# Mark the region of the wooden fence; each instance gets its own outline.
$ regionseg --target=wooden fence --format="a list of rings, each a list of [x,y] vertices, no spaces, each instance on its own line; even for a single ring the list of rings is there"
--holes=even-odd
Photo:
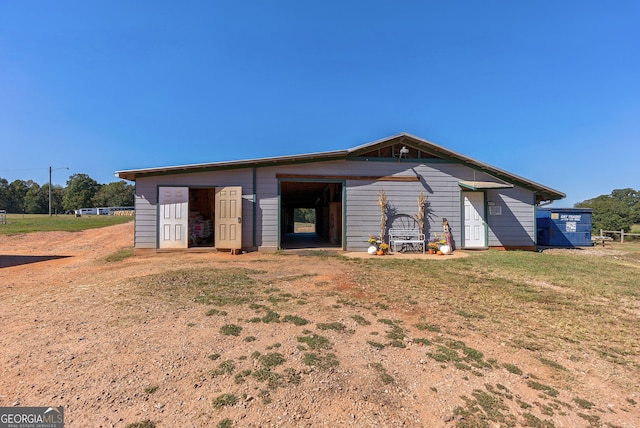
[[[616,235],[620,235],[620,242],[624,244],[624,237],[627,236],[640,236],[640,233],[633,233],[625,232],[624,230],[616,231],[612,231],[600,229],[600,237],[605,237],[606,235],[605,236],[606,233]]]

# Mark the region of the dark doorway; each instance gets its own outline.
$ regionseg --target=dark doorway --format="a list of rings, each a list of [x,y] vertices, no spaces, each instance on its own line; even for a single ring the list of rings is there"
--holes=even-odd
[[[342,247],[342,198],[343,186],[341,182],[299,181],[280,181],[281,219],[280,225],[281,235],[281,248],[285,249]],[[300,221],[302,212],[307,214],[306,219],[313,218],[313,223],[311,227],[307,223],[303,228],[300,224],[296,227],[296,218]],[[314,215],[308,215],[309,211],[313,211]]]
[[[215,188],[189,188],[189,216],[188,220],[189,238],[189,248],[198,247],[214,247],[214,230],[213,223],[215,207]]]

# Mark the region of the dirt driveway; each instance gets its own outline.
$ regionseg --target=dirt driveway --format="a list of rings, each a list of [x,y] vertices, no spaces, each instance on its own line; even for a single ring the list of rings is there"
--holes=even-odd
[[[376,304],[378,298],[355,284],[352,264],[333,258],[268,255],[253,253],[236,256],[220,253],[157,253],[132,257],[118,263],[108,262],[103,258],[123,248],[132,248],[133,223],[75,233],[53,232],[0,237],[0,406],[64,406],[66,427],[122,427],[149,419],[159,427],[260,426],[373,426],[382,427],[523,426],[637,426],[640,415],[634,392],[607,383],[608,373],[599,374],[596,367],[585,367],[584,381],[577,380],[575,391],[558,398],[531,388],[529,373],[535,373],[535,379],[553,382],[553,371],[523,352],[509,348],[491,338],[467,332],[464,339],[468,349],[478,349],[495,361],[510,361],[525,370],[523,374],[487,367],[474,370],[426,357],[430,342],[447,335],[440,332],[421,332],[424,341],[403,338],[401,346],[381,348],[374,345],[398,330],[398,323],[409,327],[427,316],[446,326],[447,319],[427,306],[409,311]],[[178,270],[189,271],[207,267],[226,274],[235,270],[268,285],[262,291],[273,306],[250,305],[216,308],[196,302],[200,297],[180,291],[178,275],[171,284],[152,284],[149,275]],[[470,403],[499,414],[479,425],[463,415]],[[240,335],[220,334],[225,326],[243,326]],[[274,317],[290,313],[289,322],[269,322],[269,314]],[[570,397],[583,397],[594,408],[580,407]],[[328,345],[317,342],[320,337],[328,338]],[[310,322],[306,325],[295,323],[302,318]]]

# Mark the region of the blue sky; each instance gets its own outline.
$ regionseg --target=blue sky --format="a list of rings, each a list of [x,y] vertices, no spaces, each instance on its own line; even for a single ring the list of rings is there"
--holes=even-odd
[[[0,178],[48,182],[48,168],[70,167],[53,171],[53,183],[64,185],[70,174],[87,174],[102,184],[116,181],[113,171],[344,149],[406,132],[566,193],[568,198],[554,205],[565,206],[621,188],[640,188],[640,1],[515,1],[511,0],[421,1],[180,1],[142,0],[0,1]]]

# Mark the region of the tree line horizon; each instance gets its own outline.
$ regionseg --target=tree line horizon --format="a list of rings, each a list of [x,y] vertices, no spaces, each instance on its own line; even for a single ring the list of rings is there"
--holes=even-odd
[[[80,173],[71,175],[66,182],[66,186],[51,185],[51,201],[52,213],[63,213],[85,208],[128,206],[134,206],[135,187],[123,180],[100,184],[88,175]],[[574,204],[575,208],[592,208],[592,230],[622,230],[629,232],[635,224],[640,224],[640,190],[625,188],[613,190],[609,195],[602,195]],[[0,177],[0,209],[10,213],[45,214],[49,212],[49,182],[41,185],[34,181],[17,179],[9,183],[7,179]],[[311,219],[311,213],[301,212],[298,221]]]
[[[51,213],[59,214],[73,212],[78,209],[85,208],[128,206],[134,206],[135,187],[122,180],[104,184],[100,184],[88,175],[79,173],[69,176],[65,187],[55,184],[51,186]],[[49,181],[41,185],[34,181],[17,179],[9,183],[7,179],[0,177],[0,209],[13,214],[49,214]]]

